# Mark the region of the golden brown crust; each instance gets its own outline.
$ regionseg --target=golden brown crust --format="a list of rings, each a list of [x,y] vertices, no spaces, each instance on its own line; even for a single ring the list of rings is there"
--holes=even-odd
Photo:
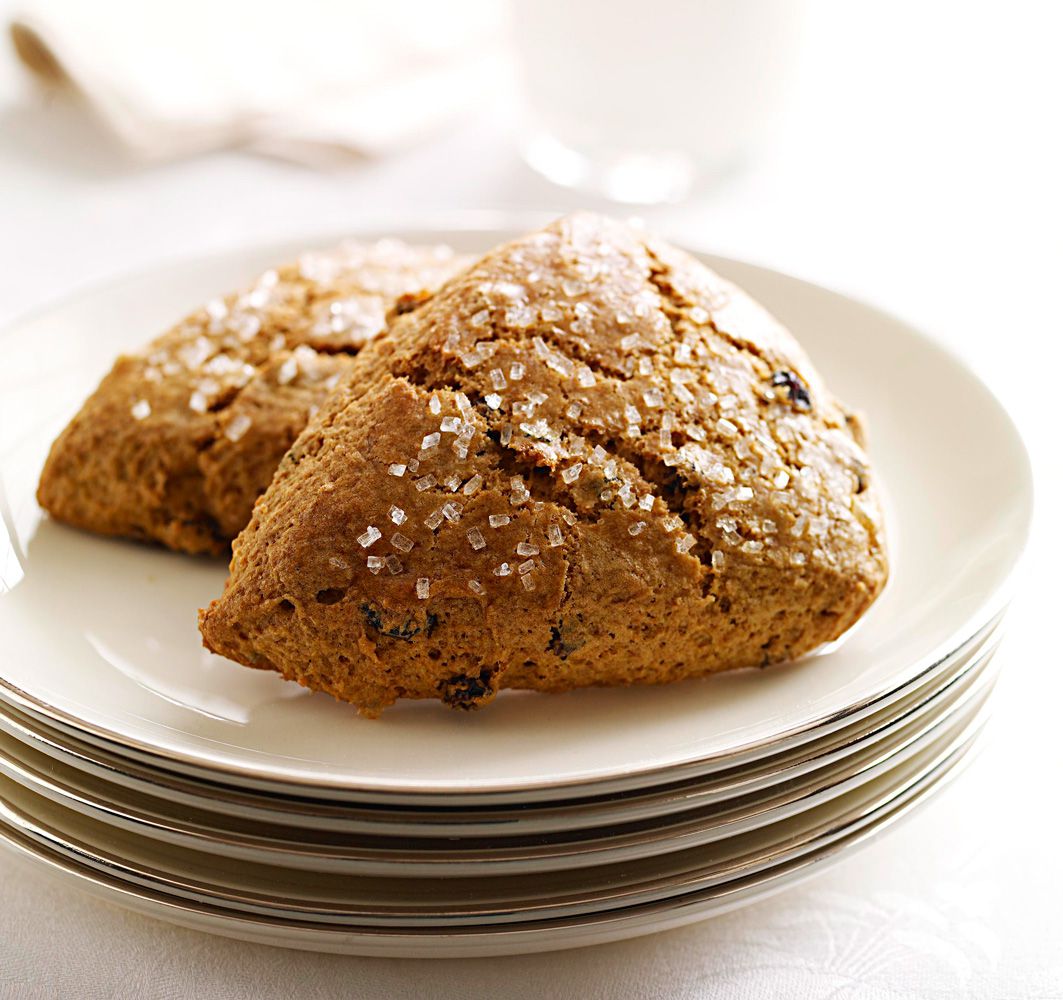
[[[333,251],[307,253],[296,263],[265,274],[248,291],[209,303],[133,356],[122,356],[53,445],[41,477],[37,499],[55,518],[98,533],[155,541],[185,552],[223,554],[249,519],[254,501],[265,489],[283,455],[349,365],[351,356],[380,332],[390,311],[418,302],[466,263],[445,248],[409,247],[391,240],[371,245],[348,243]]]
[[[458,707],[479,706],[503,687],[558,691],[585,685],[656,683],[793,658],[839,636],[864,612],[884,585],[887,571],[877,494],[849,414],[827,391],[792,337],[746,295],[681,252],[604,219],[578,214],[489,254],[361,354],[325,408],[300,435],[235,548],[224,594],[200,615],[207,648],[350,701],[372,716],[399,697],[438,698]]]

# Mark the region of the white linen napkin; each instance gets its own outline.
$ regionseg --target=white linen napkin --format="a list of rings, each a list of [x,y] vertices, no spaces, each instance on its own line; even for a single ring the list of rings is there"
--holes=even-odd
[[[10,21],[10,35],[21,62],[44,83],[78,92],[88,107],[136,157],[153,160],[172,158],[212,149],[237,146],[311,162],[349,156],[377,156],[403,146],[435,130],[495,90],[504,66],[504,7],[491,0],[387,0],[299,0],[282,4],[249,0],[185,0],[161,3],[145,0],[37,0]]]

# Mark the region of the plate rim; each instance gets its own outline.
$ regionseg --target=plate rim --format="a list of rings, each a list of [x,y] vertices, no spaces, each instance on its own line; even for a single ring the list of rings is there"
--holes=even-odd
[[[310,905],[300,909],[279,907],[244,908],[176,892],[124,880],[106,858],[93,857],[92,849],[55,850],[65,862],[81,856],[90,875],[105,874],[123,881],[126,890],[155,892],[183,905],[223,907],[230,916],[301,923],[338,930],[351,928],[385,936],[412,933],[438,937],[478,934],[490,936],[529,926],[563,924],[622,918],[626,911],[656,906],[673,907],[701,896],[725,893],[749,879],[772,878],[772,871],[811,860],[877,829],[890,826],[889,818],[899,812],[906,814],[910,805],[934,798],[934,790],[949,784],[974,760],[985,743],[983,734],[993,706],[991,699],[942,739],[931,760],[906,773],[902,779],[873,794],[870,800],[849,810],[843,822],[837,818],[823,823],[805,843],[818,845],[801,850],[780,845],[759,863],[726,866],[742,873],[708,878],[699,868],[667,876],[673,890],[629,890],[622,896],[600,891],[593,902],[540,905],[537,909],[549,911],[563,905],[581,908],[573,912],[518,919],[485,915],[478,923],[476,915],[449,921],[444,917],[409,917],[358,924],[358,917],[330,919],[325,910]],[[22,826],[41,828],[32,816],[10,824],[5,817],[10,811],[6,803],[0,803],[0,846],[11,846],[13,833],[35,845],[34,856],[40,861],[45,848],[37,837],[23,831]],[[63,840],[53,832],[45,840]],[[614,902],[625,897],[633,897],[629,903]]]
[[[871,844],[922,809],[952,784],[973,761],[981,748],[976,744],[932,785],[873,824],[810,855],[749,877],[743,884],[736,883],[621,909],[546,922],[547,926],[509,924],[500,929],[454,928],[438,932],[420,931],[389,933],[386,928],[308,924],[228,911],[157,892],[93,870],[59,854],[45,853],[39,845],[13,837],[0,822],[0,850],[7,850],[30,868],[46,868],[48,877],[68,883],[96,901],[104,897],[113,905],[203,933],[312,952],[384,957],[448,958],[497,957],[572,949],[639,937],[706,919],[746,906],[796,886]],[[594,937],[604,926],[607,935]],[[751,886],[754,891],[735,896]],[[648,924],[656,915],[658,923]]]

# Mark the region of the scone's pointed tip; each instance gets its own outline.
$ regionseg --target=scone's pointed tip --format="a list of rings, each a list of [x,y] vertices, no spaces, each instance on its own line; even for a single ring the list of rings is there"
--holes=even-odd
[[[202,646],[212,653],[215,651],[211,643],[209,631],[208,619],[210,611],[215,602],[211,602],[207,607],[198,609],[197,616],[197,622],[200,633]]]

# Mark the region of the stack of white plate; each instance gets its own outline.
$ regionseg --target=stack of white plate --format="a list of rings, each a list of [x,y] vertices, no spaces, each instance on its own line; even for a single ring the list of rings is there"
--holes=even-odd
[[[844,640],[796,664],[659,688],[583,691],[562,696],[504,693],[484,712],[460,715],[433,703],[401,704],[376,721],[361,720],[349,707],[209,655],[199,647],[194,611],[221,590],[225,566],[80,534],[41,519],[32,495],[47,446],[120,349],[137,345],[187,308],[299,249],[283,246],[169,267],[61,305],[2,334],[5,366],[0,378],[0,574],[0,840],[40,866],[107,899],[177,923],[251,940],[337,952],[426,956],[496,955],[599,943],[671,927],[751,901],[792,884],[881,833],[949,782],[969,759],[986,717],[1010,578],[1025,539],[1031,495],[1026,455],[1009,419],[986,389],[953,358],[918,333],[867,306],[773,272],[711,257],[706,261],[747,288],[792,327],[837,393],[866,411],[891,523],[892,582],[869,614]],[[483,250],[512,233],[483,229],[407,232],[407,238]]]

